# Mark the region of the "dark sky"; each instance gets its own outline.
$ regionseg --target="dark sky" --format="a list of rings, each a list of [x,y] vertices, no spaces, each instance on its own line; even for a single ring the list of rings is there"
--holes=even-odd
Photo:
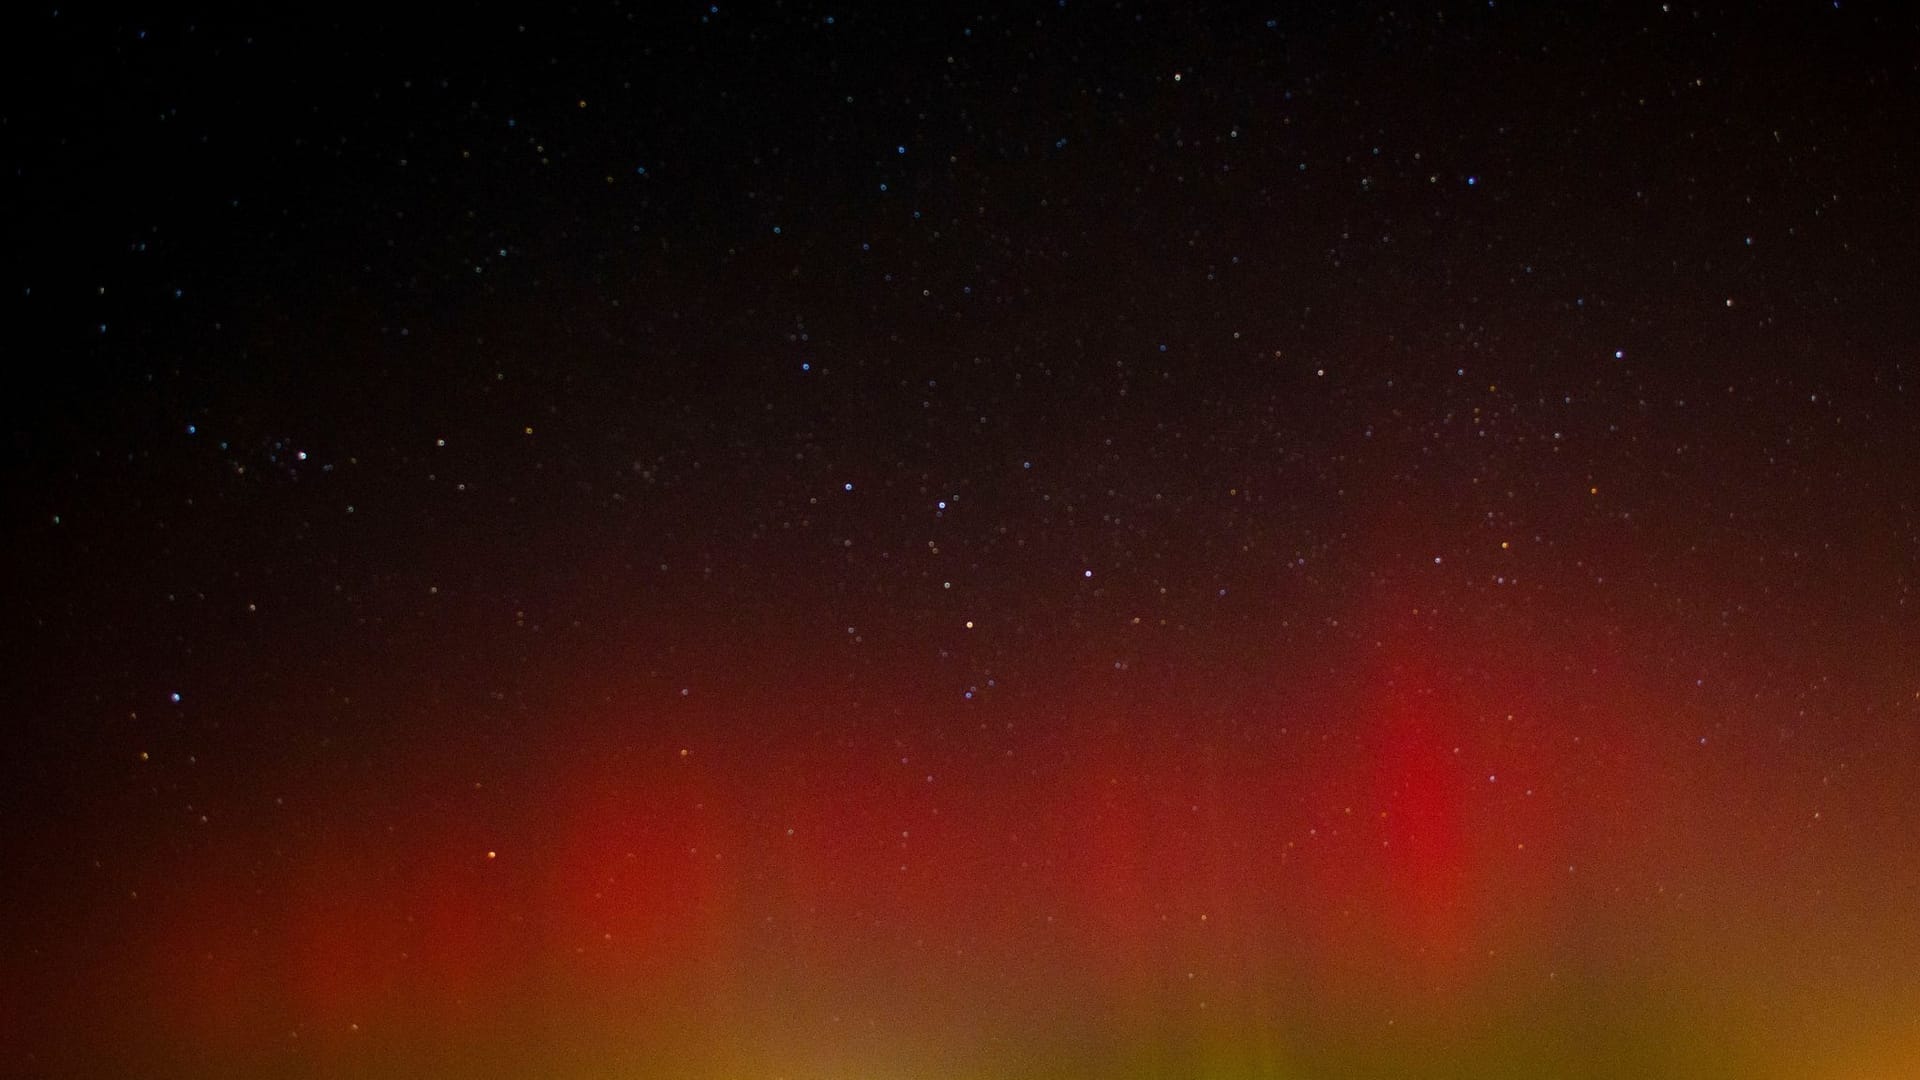
[[[8,246],[7,669],[0,1070],[32,1075],[853,1077],[1894,1076],[1920,1069],[1920,490],[1919,20],[1903,6],[1860,3],[1199,7],[1070,2],[1029,6],[553,4],[511,14],[126,18],[81,6],[7,15],[1,119]]]

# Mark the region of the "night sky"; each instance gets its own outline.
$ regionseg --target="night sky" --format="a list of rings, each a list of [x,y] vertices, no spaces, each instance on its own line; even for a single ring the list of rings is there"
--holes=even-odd
[[[1073,0],[1027,6],[544,4],[513,14],[125,18],[75,6],[5,16],[6,702],[0,787],[0,1073],[27,1076],[1058,1080],[1400,1077],[1915,1077],[1920,1063],[1920,15],[1896,3],[1287,5],[1221,10]]]

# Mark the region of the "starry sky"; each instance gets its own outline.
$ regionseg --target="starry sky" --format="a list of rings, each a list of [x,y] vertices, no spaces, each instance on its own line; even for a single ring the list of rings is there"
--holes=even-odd
[[[5,15],[6,541],[8,731],[0,745],[0,1072],[60,1076],[860,1078],[1912,1077],[1920,1064],[1920,145],[1920,19],[1903,5],[1855,2],[1188,6],[1068,0],[1027,5],[563,3],[435,20],[317,8],[247,19],[36,7]]]

